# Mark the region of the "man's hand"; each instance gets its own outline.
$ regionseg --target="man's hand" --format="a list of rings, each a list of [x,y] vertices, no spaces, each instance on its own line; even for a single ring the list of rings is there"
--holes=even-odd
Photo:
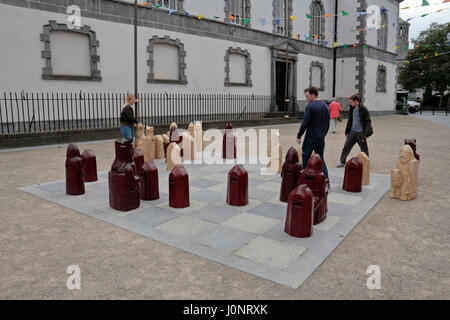
[[[301,139],[296,139],[297,143],[300,144],[301,143]]]

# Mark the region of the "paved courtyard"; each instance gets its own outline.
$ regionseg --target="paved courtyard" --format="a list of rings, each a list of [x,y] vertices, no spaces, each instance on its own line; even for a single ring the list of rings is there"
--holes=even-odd
[[[316,228],[310,239],[297,239],[286,236],[281,227],[286,209],[271,197],[260,196],[278,193],[279,175],[268,181],[257,178],[255,168],[248,166],[250,177],[250,205],[242,211],[227,210],[223,196],[224,174],[228,168],[188,168],[194,211],[178,212],[167,207],[166,173],[159,163],[161,200],[153,203],[142,202],[141,208],[123,216],[107,207],[105,176],[115,155],[112,141],[96,143],[78,143],[80,150],[90,148],[95,151],[101,180],[88,185],[84,201],[73,201],[64,195],[64,164],[66,145],[24,149],[17,151],[0,152],[0,204],[1,208],[0,241],[2,260],[0,264],[0,298],[57,299],[298,299],[367,299],[450,298],[449,262],[450,226],[449,175],[450,147],[445,142],[450,135],[450,128],[415,117],[391,116],[373,118],[374,134],[369,140],[373,184],[355,197],[340,190],[343,169],[334,168],[344,142],[343,125],[338,126],[338,134],[328,134],[325,159],[330,169],[332,188],[329,200],[329,218]],[[417,200],[405,202],[388,198],[386,191],[386,178],[393,167],[405,136],[418,138],[418,152],[421,156],[419,194]],[[366,285],[367,277],[366,270],[369,265],[379,265],[381,270],[381,290],[369,290]],[[81,290],[68,290],[66,268],[74,264],[81,267]],[[298,125],[279,126],[284,153],[294,144]],[[143,215],[151,205],[158,214],[148,217]],[[250,217],[264,222],[254,224],[245,223]],[[350,155],[356,155],[359,151],[356,146]],[[213,170],[204,175],[198,175],[203,170]],[[276,252],[275,259],[266,253]],[[211,215],[206,208],[215,208]],[[298,268],[302,263],[310,268]]]
[[[163,160],[156,160],[159,174],[160,199],[153,201],[141,201],[140,208],[126,212],[117,211],[109,207],[108,170],[99,174],[99,181],[92,183],[86,183],[86,194],[79,196],[70,196],[65,194],[65,180],[61,180],[23,187],[19,189],[73,210],[174,247],[226,265],[296,289],[323,261],[361,219],[379,200],[389,188],[389,179],[388,175],[372,174],[370,185],[364,187],[362,193],[350,193],[342,190],[343,169],[330,169],[331,188],[328,199],[329,212],[326,220],[315,226],[312,237],[301,239],[289,236],[284,231],[287,204],[279,201],[281,178],[279,174],[267,175],[260,174],[260,165],[245,165],[249,175],[249,204],[241,207],[230,206],[225,201],[227,190],[227,176],[232,164],[200,165],[185,164],[189,177],[190,206],[182,209],[171,208],[168,204],[168,172]]]

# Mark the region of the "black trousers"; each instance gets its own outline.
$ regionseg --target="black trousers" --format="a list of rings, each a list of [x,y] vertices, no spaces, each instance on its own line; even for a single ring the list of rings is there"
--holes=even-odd
[[[366,138],[364,137],[363,133],[353,132],[355,131],[350,131],[350,132],[347,136],[346,141],[343,148],[340,159],[340,162],[344,164],[346,163],[346,159],[355,144],[358,143],[359,146],[361,150],[361,152],[364,152],[369,158],[369,152]]]

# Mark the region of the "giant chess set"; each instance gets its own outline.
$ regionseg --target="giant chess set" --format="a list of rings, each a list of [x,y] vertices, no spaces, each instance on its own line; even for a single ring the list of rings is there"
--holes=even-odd
[[[277,144],[269,147],[269,164],[236,164],[236,143],[231,124],[227,124],[223,138],[222,151],[225,164],[206,164],[189,161],[202,156],[203,140],[193,139],[203,135],[200,123],[190,124],[187,131],[181,133],[173,122],[167,135],[153,136],[153,128],[139,125],[134,145],[131,140],[115,140],[116,156],[109,171],[97,173],[95,155],[92,150],[85,150],[81,156],[76,145],[70,144],[67,150],[66,167],[66,179],[23,187],[19,189],[78,212],[171,246],[205,258],[293,288],[298,288],[326,258],[381,198],[390,190],[390,196],[404,200],[414,199],[417,195],[418,159],[415,140],[407,140],[400,154],[397,168],[392,170],[391,176],[371,173],[369,158],[363,153],[349,160],[344,170],[329,168],[329,179],[324,179],[322,159],[317,155],[312,155],[306,167],[302,169],[297,150],[291,147],[286,154],[284,163],[271,170],[273,163],[282,163],[281,145]]]

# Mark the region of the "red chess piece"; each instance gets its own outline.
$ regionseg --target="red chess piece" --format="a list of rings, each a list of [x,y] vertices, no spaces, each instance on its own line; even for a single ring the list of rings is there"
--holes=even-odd
[[[133,162],[134,162],[133,166],[135,170],[135,174],[139,176],[141,172],[142,168],[142,166],[144,163],[144,156],[142,150],[138,148],[135,148],[133,152]]]
[[[306,184],[313,193],[315,201],[314,206],[314,224],[317,224],[321,222],[326,219],[327,210],[327,206],[328,186],[325,176],[323,172],[323,162],[321,158],[318,154],[314,154],[309,160],[305,169],[301,171],[299,176],[298,185]]]
[[[74,144],[70,143],[67,149],[66,156],[65,170],[66,178],[66,193],[69,195],[81,195],[85,193],[84,178],[84,169],[83,160],[80,154],[78,147]]]
[[[169,136],[169,141],[168,143],[164,142],[163,144],[164,148],[164,152],[166,159],[167,157],[167,149],[169,144],[173,142],[175,142],[179,145],[180,149],[180,156],[183,157],[183,148],[182,144],[183,136],[182,137],[179,133],[178,127],[174,126],[173,125],[170,129]]]
[[[226,202],[230,205],[235,206],[244,206],[248,204],[248,174],[245,168],[241,165],[236,165],[229,171],[228,175],[227,198]]]
[[[223,141],[222,156],[223,159],[236,159],[236,139],[233,133],[232,123],[226,123],[225,129],[225,133],[223,137]]]
[[[280,194],[280,201],[287,202],[290,192],[298,186],[298,182],[300,171],[302,170],[302,166],[299,162],[299,158],[298,153],[292,146],[288,151],[285,158],[285,162],[283,165],[281,173],[282,178]]]
[[[409,145],[412,149],[414,153],[415,158],[420,161],[420,157],[416,152],[416,139],[405,139],[404,141],[405,145]]]
[[[362,188],[362,176],[363,166],[362,161],[358,158],[354,157],[347,162],[345,168],[344,178],[343,185],[343,190],[350,192],[361,192]]]
[[[155,200],[159,199],[159,190],[158,171],[156,166],[153,161],[146,161],[142,166],[140,174],[140,198],[143,200]]]
[[[84,151],[82,155],[84,167],[85,177],[85,182],[93,182],[98,180],[97,171],[96,157],[94,152],[90,149]]]
[[[289,194],[285,225],[285,232],[294,237],[303,238],[312,236],[313,230],[314,202],[314,195],[307,185],[304,184],[297,187]]]
[[[182,165],[176,165],[172,170],[169,176],[169,206],[175,208],[184,208],[190,206],[189,188],[189,184],[188,175],[185,169]]]
[[[140,204],[139,177],[135,175],[135,171],[132,165],[133,148],[131,140],[119,139],[115,141],[115,147],[116,157],[108,174],[109,192],[109,200],[111,208],[121,211],[129,211],[138,208]]]

